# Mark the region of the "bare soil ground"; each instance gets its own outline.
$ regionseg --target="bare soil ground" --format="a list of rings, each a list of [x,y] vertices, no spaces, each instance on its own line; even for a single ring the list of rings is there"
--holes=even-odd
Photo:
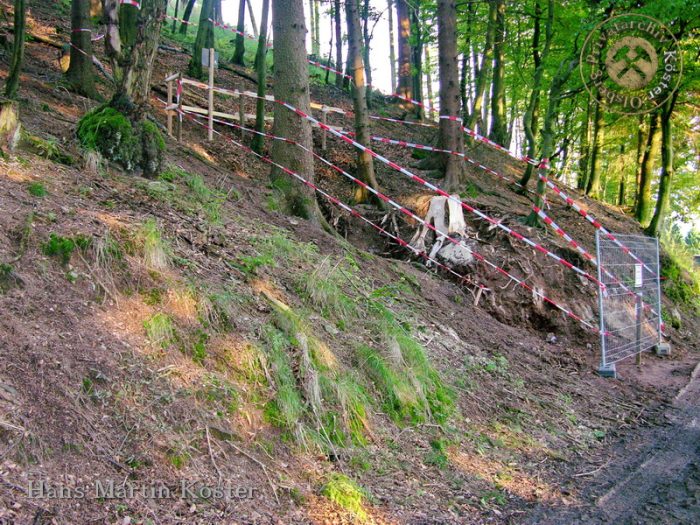
[[[28,132],[51,141],[77,161],[72,167],[53,162],[27,147],[0,163],[0,263],[14,258],[12,287],[0,294],[0,523],[353,523],[353,516],[321,495],[321,487],[330,473],[345,472],[371,493],[368,522],[409,524],[622,522],[677,523],[697,517],[697,381],[674,401],[677,392],[687,384],[700,354],[697,318],[684,315],[682,330],[669,329],[674,352],[670,358],[645,357],[643,365],[622,364],[617,382],[596,376],[597,338],[500,276],[480,266],[473,275],[492,289],[475,307],[471,289],[426,269],[357,221],[324,207],[351,244],[345,244],[299,220],[269,210],[268,168],[221,138],[207,144],[202,128],[186,123],[183,144],[168,139],[168,163],[202,176],[207,186],[233,192],[221,208],[222,224],[213,227],[202,212],[165,199],[152,182],[108,167],[102,175],[85,171],[74,133],[78,118],[96,103],[71,94],[62,85],[54,48],[30,41],[22,84],[21,117]],[[457,393],[458,416],[448,430],[433,424],[397,426],[376,404],[370,412],[372,438],[366,447],[347,447],[337,458],[298,449],[264,418],[262,407],[272,392],[248,395],[256,386],[240,379],[240,364],[273,316],[259,289],[262,280],[299,312],[310,309],[299,291],[299,281],[326,259],[340,265],[350,257],[361,262],[363,291],[388,295],[392,310],[408,322],[439,373]],[[184,478],[214,485],[223,478],[255,490],[255,497],[229,503],[189,498],[163,501],[140,497],[124,500],[28,498],[28,481],[46,479],[70,485],[101,478],[176,486]],[[468,216],[470,230],[484,255],[537,285],[587,319],[595,319],[595,287]],[[133,256],[112,276],[101,273],[92,258],[75,254],[66,267],[41,251],[50,233],[104,239],[106,234],[127,243],[148,219],[156,220],[177,262],[166,271],[152,272]],[[177,348],[155,348],[145,333],[143,322],[162,311],[190,338],[200,329],[186,291],[234,289],[230,331],[211,335],[205,360],[197,364]],[[552,233],[521,225],[531,203],[496,179],[474,170],[478,191],[468,202],[569,257],[571,251]],[[251,277],[240,270],[240,260],[260,255],[260,240],[281,231],[299,249],[315,246],[317,259],[278,261]],[[372,336],[359,319],[351,332],[339,330],[319,311],[308,318],[348,372],[357,369],[352,347],[359,342],[372,344]],[[61,40],[69,24],[44,2],[32,2],[31,30]],[[382,166],[377,170],[381,186],[408,205],[425,192]],[[592,228],[555,200],[551,215],[591,250]],[[611,230],[637,234],[639,227],[617,210],[580,197]],[[185,70],[186,54],[161,51],[154,76],[154,98],[166,73]],[[376,134],[432,144],[433,132],[378,122]],[[470,153],[509,176],[517,176],[522,166],[479,145]],[[347,202],[354,188],[335,172],[318,170],[320,185]],[[313,99],[350,109],[347,97],[333,88],[314,86]],[[332,143],[329,159],[350,171],[355,154],[346,144]],[[409,150],[380,145],[376,149],[405,167],[414,163]],[[225,87],[252,89],[252,83],[224,69],[216,81]],[[431,461],[432,442],[449,436],[446,467]],[[225,412],[226,383],[234,386],[241,403],[232,414]],[[49,194],[39,199],[28,194],[29,183],[43,183]],[[397,117],[398,107],[381,105],[381,110]],[[410,225],[399,223],[404,239],[412,233]],[[23,231],[29,216],[34,218],[27,236]],[[155,117],[165,120],[154,99]]]

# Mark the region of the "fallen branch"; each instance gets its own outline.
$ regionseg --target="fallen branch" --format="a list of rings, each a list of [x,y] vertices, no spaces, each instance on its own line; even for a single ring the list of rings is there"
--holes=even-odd
[[[281,503],[278,496],[276,487],[272,481],[269,475],[267,468],[264,463],[263,463],[233,443],[229,441],[226,442],[238,452],[246,457],[258,465],[263,471],[273,492],[278,505]]]

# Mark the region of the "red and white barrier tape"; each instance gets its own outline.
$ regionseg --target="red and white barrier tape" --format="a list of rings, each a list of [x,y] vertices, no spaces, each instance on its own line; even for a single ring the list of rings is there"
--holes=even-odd
[[[276,166],[325,197],[343,209],[394,240],[401,246],[410,250],[415,254],[434,263],[459,278],[463,282],[468,280],[466,276],[462,275],[412,246],[407,242],[364,217],[354,209],[321,189],[295,172],[258,153],[229,137],[224,136],[221,132],[213,130],[219,135],[269,164]],[[384,202],[432,230],[438,235],[443,236],[434,226],[392,199],[363,182],[299,143],[290,139],[261,132],[231,123],[215,119],[216,122],[232,127],[296,145],[318,158],[333,169],[369,191]],[[599,329],[571,311],[543,294],[522,280],[516,277],[497,265],[484,258],[481,254],[467,247],[459,240],[446,236],[446,240],[466,248],[473,254],[475,258],[511,280],[561,311],[568,317],[574,319],[595,333],[599,333]],[[208,124],[199,121],[203,116],[181,111],[185,116],[201,126],[208,128]]]
[[[120,0],[120,4],[123,5],[128,5],[133,6],[140,10],[141,5],[140,1],[134,0]]]

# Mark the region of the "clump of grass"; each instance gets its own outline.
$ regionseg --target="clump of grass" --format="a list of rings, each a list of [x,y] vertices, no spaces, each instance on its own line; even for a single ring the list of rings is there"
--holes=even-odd
[[[168,268],[170,264],[170,257],[167,243],[163,238],[159,227],[157,223],[154,219],[148,219],[141,227],[138,232],[137,237],[141,247],[141,252],[144,264],[149,268],[155,270],[162,270]]]
[[[45,187],[41,182],[32,182],[27,188],[29,194],[33,196],[38,198],[42,198],[48,195],[48,192]]]
[[[307,274],[302,277],[302,288],[303,292],[314,306],[322,311],[326,316],[331,315],[344,321],[351,317],[355,317],[357,312],[354,300],[346,294],[340,285],[340,279],[338,267],[331,268],[326,259],[322,264],[313,271]]]
[[[366,490],[346,475],[338,473],[333,473],[321,490],[321,494],[352,514],[358,521],[364,522],[369,518],[365,505],[368,494]]]
[[[85,250],[91,245],[91,239],[83,235],[78,235],[74,237],[65,237],[51,233],[48,240],[41,245],[42,251],[45,255],[52,257],[57,257],[60,261],[62,265],[66,266],[70,261],[72,255],[76,248]]]
[[[425,456],[425,463],[436,467],[440,469],[444,469],[448,466],[449,462],[447,455],[448,442],[445,439],[439,438],[430,441],[431,449]]]
[[[166,348],[174,342],[176,333],[174,324],[171,318],[166,314],[160,312],[155,314],[143,323],[146,334],[150,342],[154,345],[162,348]]]

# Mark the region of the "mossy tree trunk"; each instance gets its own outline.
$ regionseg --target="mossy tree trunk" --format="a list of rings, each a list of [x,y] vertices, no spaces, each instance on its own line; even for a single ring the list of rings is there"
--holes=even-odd
[[[214,38],[213,23],[209,20],[213,18],[214,0],[203,0],[201,8],[197,34],[193,48],[193,54],[188,67],[188,74],[196,78],[202,78],[204,74],[202,63],[202,49],[209,49],[214,47]]]
[[[575,58],[567,59],[560,64],[556,73],[552,79],[548,96],[548,103],[543,123],[543,128],[541,136],[541,148],[542,158],[549,160],[554,152],[555,130],[555,125],[557,121],[562,95],[563,88],[570,77],[572,72],[578,66],[578,53],[576,53]],[[546,190],[546,183],[540,178],[538,178],[535,201],[536,207],[543,208],[544,204],[544,197]],[[529,215],[525,221],[528,226],[539,226],[540,223],[538,214],[533,210]],[[546,167],[539,168],[544,173]]]
[[[267,49],[267,35],[270,0],[263,0],[262,11],[262,16],[255,62],[257,70],[257,92],[258,98],[256,102],[256,117],[255,130],[261,133],[265,131],[265,102],[267,75],[266,61]],[[264,143],[264,136],[255,134],[252,143],[252,149],[258,153],[262,154]]]
[[[647,235],[658,236],[668,212],[669,204],[674,172],[673,163],[672,117],[673,111],[678,94],[677,89],[667,100],[662,107],[661,118],[661,147],[662,167],[656,204],[655,213],[646,231]]]
[[[343,48],[342,33],[341,0],[334,0],[334,16],[335,24],[336,56],[335,69],[342,72],[343,66]],[[344,78],[341,73],[336,73],[335,82],[336,87],[343,88]]]
[[[240,0],[239,4],[237,24],[237,31],[239,32],[236,36],[234,53],[232,59],[232,63],[241,66],[245,66],[245,40],[243,34],[245,27],[245,11],[246,9],[245,0]],[[203,10],[209,0],[203,0]]]
[[[5,87],[5,97],[9,100],[0,104],[0,152],[13,151],[19,140],[21,127],[19,119],[19,108],[16,100],[19,88],[20,77],[24,56],[26,21],[26,9],[25,0],[14,0],[14,40],[9,72]]]
[[[274,94],[276,99],[286,101],[303,112],[310,114],[310,100],[307,55],[305,43],[306,28],[304,16],[303,4],[298,0],[275,0],[272,4],[274,47]],[[274,115],[274,135],[287,137],[301,144],[309,150],[305,151],[293,144],[281,141],[273,141],[272,156],[273,161],[295,172],[308,181],[314,181],[314,166],[313,155],[309,152],[313,146],[311,123],[279,104],[275,104]],[[291,178],[279,168],[273,166],[270,174],[274,188],[282,194],[286,211],[320,225],[323,221],[312,189]]]
[[[365,70],[361,51],[360,22],[357,0],[346,0],[345,5],[349,48],[348,53],[348,60],[351,65],[351,72],[353,79],[353,84],[352,88],[355,118],[356,141],[366,146],[370,146],[370,139],[369,116],[367,104],[365,79],[364,74]],[[369,152],[358,150],[357,157],[357,176],[374,189],[378,189],[378,184],[375,176],[373,159]],[[369,196],[368,189],[358,186],[355,192],[355,201],[359,203],[368,201]],[[376,199],[372,199],[379,204],[381,203]]]
[[[658,157],[660,132],[660,111],[656,110],[651,114],[647,141],[644,149],[640,171],[640,182],[638,187],[637,204],[635,212],[635,216],[642,226],[647,226],[649,222],[652,210],[651,197],[651,184],[653,176],[653,170],[656,158]]]
[[[92,60],[91,25],[89,14],[90,0],[72,0],[71,9],[71,38],[70,65],[66,75],[72,91],[93,99],[99,97],[95,87],[93,64]]]
[[[192,12],[196,2],[196,0],[189,0],[185,7],[182,19],[183,21],[180,26],[179,30],[182,35],[186,35],[189,25],[188,23],[191,17]]]
[[[535,69],[533,77],[533,85],[527,109],[523,117],[523,127],[527,143],[527,155],[531,158],[535,158],[536,148],[536,140],[539,117],[540,95],[542,87],[545,65],[551,44],[553,33],[553,18],[554,4],[553,0],[548,0],[548,11],[545,29],[545,42],[542,50],[539,49],[540,32],[542,12],[541,3],[537,0],[535,4],[533,40],[532,39],[533,59]],[[520,182],[521,187],[525,188],[530,180],[534,167],[528,163]]]

